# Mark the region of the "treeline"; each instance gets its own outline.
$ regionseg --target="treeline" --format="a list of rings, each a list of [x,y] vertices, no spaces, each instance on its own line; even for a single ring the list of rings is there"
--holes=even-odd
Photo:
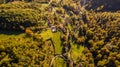
[[[26,3],[22,2],[10,2],[12,3],[5,4],[1,4],[0,7],[0,28],[7,29],[21,30],[25,30],[26,27],[34,26],[40,23],[38,22],[41,20],[40,9],[37,8],[41,6],[37,4],[34,4],[34,7],[33,4]]]
[[[34,0],[0,0],[0,3],[6,3],[15,1],[19,1],[30,2]]]
[[[84,6],[86,9],[90,10],[90,9],[93,9],[93,10],[98,8],[99,9],[100,6],[104,6],[104,7],[102,7],[102,10],[100,10],[100,11],[116,11],[120,9],[119,5],[120,6],[119,3],[120,3],[120,1],[119,0],[115,0],[113,1],[113,0],[77,0],[80,1],[81,5]],[[22,2],[39,2],[39,3],[49,3],[49,2],[54,2],[55,3],[57,0],[0,0],[1,5],[2,3],[14,2],[14,1],[22,1]],[[62,0],[58,1],[62,3],[63,3]],[[76,0],[72,0],[76,2]],[[99,11],[99,10],[98,11]]]

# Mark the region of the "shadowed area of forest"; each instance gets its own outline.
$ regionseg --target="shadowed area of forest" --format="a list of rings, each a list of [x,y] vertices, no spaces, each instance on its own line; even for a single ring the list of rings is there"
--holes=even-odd
[[[65,0],[0,0],[0,67],[119,67],[120,65],[120,9],[119,5],[120,1],[118,0]]]

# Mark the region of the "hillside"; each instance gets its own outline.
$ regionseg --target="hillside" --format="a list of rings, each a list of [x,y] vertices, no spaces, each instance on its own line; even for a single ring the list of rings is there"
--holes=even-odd
[[[118,4],[120,2],[119,0],[115,0],[114,2],[106,0],[106,1],[100,0],[102,1],[93,1],[95,0],[89,1],[85,0],[87,1],[83,5],[82,1],[76,0],[39,0],[25,0],[21,1],[5,0],[0,0],[0,53],[0,67],[119,67],[120,65],[120,12]],[[113,7],[109,8],[108,5],[115,5],[113,10]],[[105,5],[106,3],[107,1],[107,5]]]

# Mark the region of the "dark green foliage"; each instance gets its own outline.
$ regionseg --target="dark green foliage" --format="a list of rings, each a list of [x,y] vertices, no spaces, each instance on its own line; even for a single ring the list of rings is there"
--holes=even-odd
[[[54,53],[53,52],[53,48],[51,43],[49,42],[51,41],[46,41],[45,44],[43,44],[41,45],[42,42],[40,42],[36,41],[31,38],[22,37],[20,38],[10,38],[5,41],[4,40],[0,40],[0,66],[4,66],[8,67],[8,66],[12,67],[16,66],[14,67],[19,66],[31,66],[36,67],[41,66],[39,67],[44,66],[48,65],[46,66],[48,67],[49,63],[50,65],[50,61],[52,58]]]
[[[119,24],[120,18],[120,12],[94,12],[93,10],[89,11],[87,11],[79,4],[76,1],[72,0],[65,0],[61,2],[59,2],[56,0],[51,0],[48,5],[48,0],[44,1],[42,0],[38,3],[34,2],[30,3],[18,2],[9,3],[0,5],[0,27],[6,29],[15,29],[19,30],[20,29],[24,29],[29,38],[27,38],[31,40],[25,40],[26,37],[21,39],[16,39],[16,38],[5,41],[1,41],[0,44],[0,60],[1,58],[0,65],[3,66],[32,66],[49,67],[49,66],[53,67],[58,66],[55,64],[59,62],[68,67],[76,66],[77,67],[95,67],[93,66],[102,67],[106,66],[108,67],[113,66],[111,67],[116,67],[120,65],[120,22]],[[56,32],[52,32],[52,27],[56,27]]]
[[[33,10],[38,7],[35,7],[37,6],[32,7],[32,4],[26,4],[22,2],[18,3],[20,2],[13,2],[15,3],[1,4],[0,7],[0,28],[9,29],[21,30],[25,30],[26,27],[34,26],[39,24],[40,17],[41,17],[39,13],[39,10]]]
[[[37,12],[31,9],[9,9],[7,10],[1,10],[0,13],[0,24],[1,26],[0,27],[6,29],[20,29],[20,26],[22,26],[26,28],[27,27],[33,26],[37,24],[38,24],[38,19],[40,19],[36,16],[38,16]]]
[[[86,15],[87,17],[89,27],[91,27],[87,32],[87,39],[89,40],[88,43],[90,45],[86,45],[90,50],[90,51],[93,55],[95,66],[101,67],[105,66],[110,67],[110,66],[114,67],[119,66],[118,58],[117,60],[116,58],[118,53],[119,56],[119,48],[118,44],[120,39],[119,37],[120,33],[119,29],[120,23],[119,25],[120,18],[120,14],[116,12],[117,13],[105,12],[101,12],[95,13],[93,12],[88,15]],[[90,33],[91,32],[93,32],[93,36],[91,38]]]
[[[32,42],[34,43],[30,43],[29,44],[30,40],[19,38],[14,38],[12,39],[11,39],[4,41],[1,40],[0,42],[0,46],[2,49],[0,51],[0,57],[1,61],[0,62],[0,66],[22,66],[20,65],[25,66],[30,66],[28,65],[32,66],[30,65],[37,66],[40,64],[39,60],[43,58],[37,58],[41,56],[41,55],[38,51],[40,50],[37,46],[38,43]],[[34,45],[35,44],[37,45]]]

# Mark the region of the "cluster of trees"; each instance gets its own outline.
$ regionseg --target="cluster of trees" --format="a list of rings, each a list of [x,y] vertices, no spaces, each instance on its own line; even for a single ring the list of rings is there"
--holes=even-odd
[[[89,50],[90,52],[88,53],[92,53],[92,56],[94,60],[94,65],[97,66],[105,66],[109,67],[111,66],[116,67],[120,65],[120,60],[118,59],[119,51],[120,37],[119,39],[120,35],[120,33],[119,29],[120,30],[119,26],[120,26],[119,22],[120,18],[118,17],[120,17],[119,13],[115,12],[117,13],[106,12],[102,12],[96,13],[92,12],[87,16],[86,16],[88,20],[88,29],[89,27],[88,34],[86,35],[87,37],[86,46]]]
[[[30,2],[35,0],[0,0],[1,5],[2,3],[6,3],[15,1],[19,1]]]
[[[1,61],[0,62],[0,66],[13,66],[17,65],[28,66],[37,66],[44,67],[55,66],[55,62],[51,62],[57,57],[61,57],[64,61],[63,65],[64,64],[68,67],[93,67],[95,66],[102,67],[104,66],[111,67],[109,66],[116,67],[120,65],[120,29],[120,25],[119,20],[120,22],[120,16],[119,11],[117,12],[94,12],[93,10],[89,11],[85,10],[84,7],[81,6],[80,1],[68,0],[66,0],[59,2],[56,0],[54,0],[48,4],[38,3],[25,3],[21,2],[17,3],[17,2],[13,3],[3,4],[0,5],[0,27],[6,29],[19,29],[19,31],[22,27],[25,31],[27,35],[32,35],[32,37],[27,42],[24,38],[20,39],[16,39],[16,38],[13,40],[11,39],[7,41],[0,41],[0,56]],[[53,25],[57,30],[57,32],[60,32],[60,38],[61,42],[62,50],[61,54],[55,54],[55,48],[57,47],[54,47],[55,44],[51,38],[44,40],[42,39],[45,39],[38,35],[43,31],[48,29],[52,29]],[[82,54],[80,55],[75,53],[81,49],[79,49],[80,45],[85,47]],[[77,48],[73,48],[73,46],[77,46]],[[72,49],[77,49],[75,50]],[[76,54],[74,55],[71,54]],[[73,58],[78,58],[76,59]]]
[[[40,5],[34,4],[34,7],[33,4],[26,3],[22,2],[18,3],[20,2],[12,2],[14,3],[2,4],[0,6],[0,28],[8,29],[21,30],[25,30],[26,27],[34,26],[38,24],[39,24],[39,22],[41,19],[40,13],[40,9],[38,9],[36,8],[41,6]]]
[[[20,66],[27,67],[25,66],[40,67],[49,67],[49,65],[53,57],[53,48],[50,43],[50,41],[46,41],[45,43],[39,41],[39,42],[36,40],[32,38],[28,38],[25,36],[26,37],[21,37],[17,38],[13,37],[6,40],[0,40],[0,66],[3,67],[3,66],[8,67],[16,67]]]

